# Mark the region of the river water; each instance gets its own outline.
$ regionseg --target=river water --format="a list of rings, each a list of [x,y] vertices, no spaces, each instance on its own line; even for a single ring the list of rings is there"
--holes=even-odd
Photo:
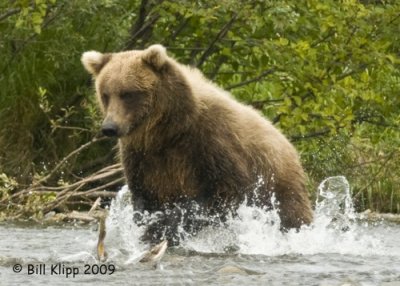
[[[139,240],[143,230],[132,222],[132,209],[127,188],[123,187],[111,206],[106,224],[107,234],[105,241],[108,258],[107,263],[99,263],[96,258],[97,225],[81,226],[52,226],[21,224],[0,224],[0,285],[69,285],[73,284],[94,285],[322,285],[376,285],[391,286],[400,285],[400,225],[383,222],[368,222],[354,212],[351,202],[348,183],[344,177],[332,177],[321,183],[315,211],[315,223],[296,232],[280,233],[276,210],[267,211],[244,204],[239,208],[237,217],[229,219],[225,227],[204,229],[197,237],[188,237],[180,248],[169,248],[157,268],[137,262],[149,246]]]

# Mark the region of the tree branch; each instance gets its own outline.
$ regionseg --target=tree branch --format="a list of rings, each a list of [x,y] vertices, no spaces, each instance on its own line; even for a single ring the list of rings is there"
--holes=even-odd
[[[293,142],[298,141],[305,139],[313,138],[318,137],[329,134],[330,130],[330,129],[327,128],[320,131],[316,131],[316,132],[303,135],[300,135],[290,136],[290,140]]]
[[[219,32],[211,43],[201,56],[199,60],[195,66],[199,68],[214,51],[214,48],[215,44],[223,38],[224,38],[227,33],[230,29],[237,18],[238,17],[238,13],[234,13],[232,17],[228,23],[224,25],[222,29]]]
[[[88,147],[97,142],[102,141],[106,139],[106,137],[101,137],[99,138],[95,138],[93,139],[87,143],[82,145],[78,148],[73,151],[61,160],[53,169],[50,173],[38,181],[34,183],[33,183],[32,187],[36,186],[42,183],[47,181],[48,179],[52,177],[55,172],[59,170],[62,165],[66,163],[69,159]]]
[[[7,18],[13,15],[17,14],[22,10],[19,8],[14,8],[10,9],[4,13],[5,14],[0,15],[0,21],[2,21]]]
[[[281,102],[284,100],[282,99],[266,99],[264,100],[252,101],[248,103],[255,108],[260,110],[265,104],[277,102]]]
[[[265,71],[261,73],[261,74],[254,78],[247,80],[244,81],[236,84],[234,84],[225,88],[226,90],[230,90],[236,88],[244,86],[249,84],[260,80],[268,75],[272,74],[277,71],[277,68],[272,68],[270,69]]]
[[[141,38],[145,39],[146,34],[148,39],[154,25],[160,17],[160,14],[155,14],[150,17],[151,11],[153,7],[157,5],[162,3],[162,0],[158,1],[159,2],[152,5],[148,0],[142,0],[140,6],[139,11],[139,15],[136,21],[133,25],[131,29],[130,36],[124,48],[122,49],[127,50],[131,49],[136,45],[137,39]],[[146,18],[149,18],[146,23]]]
[[[168,40],[166,45],[167,45],[168,47],[169,43],[174,43],[177,37],[184,29],[187,25],[187,24],[191,17],[185,18],[184,14],[183,16],[181,16],[183,20],[181,22],[176,28],[174,32],[170,35],[165,37],[165,38],[160,42],[163,43],[167,37]]]

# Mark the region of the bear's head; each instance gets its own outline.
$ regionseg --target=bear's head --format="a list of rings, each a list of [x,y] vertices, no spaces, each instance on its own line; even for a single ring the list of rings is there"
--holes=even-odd
[[[97,96],[102,110],[105,116],[102,126],[103,135],[122,138],[140,130],[146,130],[168,123],[182,124],[183,117],[179,119],[179,115],[190,113],[191,107],[191,91],[177,63],[167,55],[165,47],[158,45],[153,45],[144,50],[135,50],[116,53],[102,53],[94,51],[85,52],[82,56],[81,60],[85,68],[94,77]]]

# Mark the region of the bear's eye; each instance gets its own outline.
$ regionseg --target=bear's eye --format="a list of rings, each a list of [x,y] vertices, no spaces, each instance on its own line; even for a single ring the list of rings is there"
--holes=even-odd
[[[145,96],[146,93],[143,91],[130,91],[128,92],[122,92],[120,95],[121,100],[127,101],[131,101],[136,100],[144,96]]]
[[[109,95],[106,93],[102,93],[101,98],[102,102],[104,106],[108,106],[109,102]]]

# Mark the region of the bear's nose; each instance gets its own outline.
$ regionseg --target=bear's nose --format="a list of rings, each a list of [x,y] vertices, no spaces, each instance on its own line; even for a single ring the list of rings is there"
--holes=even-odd
[[[102,125],[102,131],[103,135],[107,136],[108,137],[117,137],[118,135],[118,128],[116,124],[108,121],[109,122],[104,122]]]

